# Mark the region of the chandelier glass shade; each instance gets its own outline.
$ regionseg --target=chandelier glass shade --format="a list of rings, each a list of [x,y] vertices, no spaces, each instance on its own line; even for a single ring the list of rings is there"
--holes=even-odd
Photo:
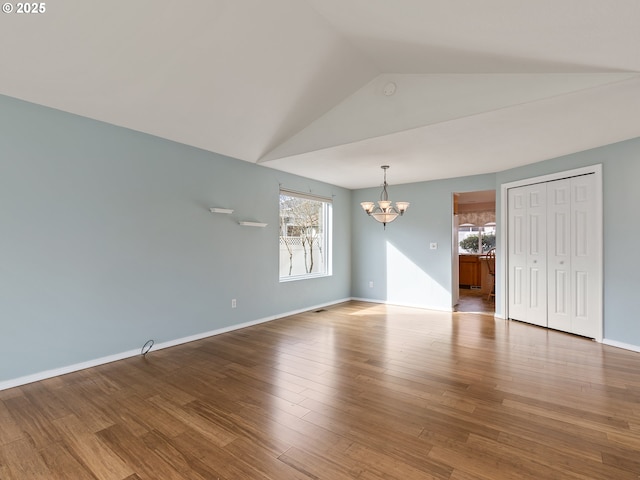
[[[398,216],[402,216],[408,208],[410,204],[409,202],[399,201],[394,203],[388,199],[388,193],[387,189],[388,185],[386,178],[386,172],[389,166],[385,165],[380,167],[384,170],[384,181],[380,199],[377,203],[373,202],[361,202],[361,206],[366,213],[377,221],[383,224],[384,228],[386,228],[386,224],[395,220]]]

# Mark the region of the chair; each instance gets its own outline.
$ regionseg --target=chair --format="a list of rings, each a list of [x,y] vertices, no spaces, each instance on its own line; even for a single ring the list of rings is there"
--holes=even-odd
[[[486,252],[484,259],[487,263],[488,272],[491,277],[491,289],[488,294],[487,300],[491,300],[492,297],[495,297],[495,247]]]

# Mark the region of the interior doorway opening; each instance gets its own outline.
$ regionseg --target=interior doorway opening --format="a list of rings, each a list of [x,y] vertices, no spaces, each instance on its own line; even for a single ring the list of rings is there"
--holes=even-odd
[[[454,311],[495,314],[495,258],[496,232],[496,190],[490,190],[469,192],[457,192],[453,194],[452,269],[452,279],[453,305]]]

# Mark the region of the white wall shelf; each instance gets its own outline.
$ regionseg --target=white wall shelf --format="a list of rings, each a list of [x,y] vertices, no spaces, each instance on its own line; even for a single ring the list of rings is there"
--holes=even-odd
[[[267,226],[267,223],[256,222],[248,221],[240,221],[239,224],[243,226],[260,227],[262,228]]]
[[[213,213],[227,214],[231,214],[235,211],[232,209],[223,208],[217,207],[212,207],[208,209]]]

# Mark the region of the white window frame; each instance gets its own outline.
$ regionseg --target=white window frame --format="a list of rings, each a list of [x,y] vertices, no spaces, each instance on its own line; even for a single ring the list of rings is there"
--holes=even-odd
[[[280,208],[280,198],[282,195],[315,201],[322,203],[322,211],[321,215],[323,230],[322,228],[321,242],[322,246],[321,253],[318,259],[325,266],[321,272],[288,274],[283,275],[283,270],[282,265],[279,265],[279,278],[280,282],[285,282],[331,276],[332,274],[332,199],[327,197],[281,188],[279,194],[279,218],[283,217]],[[282,261],[282,245],[283,237],[282,233],[283,226],[281,222],[278,230],[279,260],[280,264]]]

